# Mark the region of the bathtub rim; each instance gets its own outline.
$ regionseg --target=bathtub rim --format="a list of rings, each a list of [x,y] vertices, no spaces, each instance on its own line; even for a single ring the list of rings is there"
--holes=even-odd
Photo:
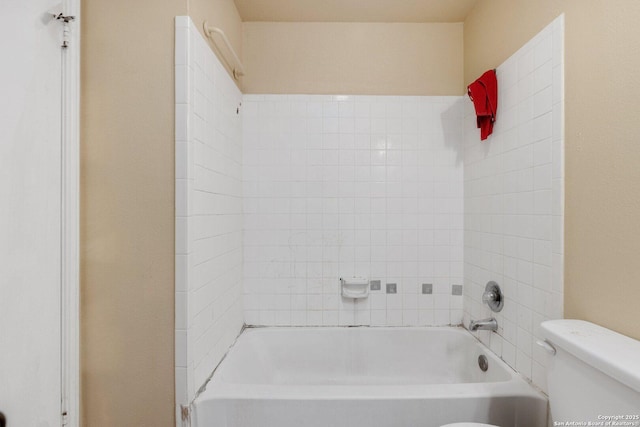
[[[548,396],[499,357],[476,336],[463,326],[380,326],[252,326],[246,325],[241,332],[220,363],[215,369],[194,400],[193,404],[212,399],[218,400],[247,399],[286,400],[340,400],[344,399],[355,400],[414,400],[437,397],[442,398],[458,398],[503,397],[526,398],[548,401]],[[481,348],[492,363],[497,363],[509,375],[509,379],[503,381],[442,384],[424,384],[392,385],[386,384],[350,385],[304,384],[306,385],[233,383],[225,382],[215,375],[228,357],[233,357],[232,353],[242,339],[252,334],[278,332],[290,330],[303,332],[312,330],[331,331],[347,331],[353,329],[377,331],[395,331],[404,330],[427,331],[444,331],[469,337]]]

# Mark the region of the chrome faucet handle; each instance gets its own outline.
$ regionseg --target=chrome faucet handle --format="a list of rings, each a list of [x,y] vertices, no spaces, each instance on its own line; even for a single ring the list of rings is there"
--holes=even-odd
[[[492,311],[497,312],[501,311],[503,307],[504,303],[504,297],[498,284],[494,281],[489,281],[486,285],[485,290],[482,296],[482,302],[488,305]]]
[[[486,304],[488,304],[491,302],[496,301],[496,300],[498,297],[496,293],[491,291],[485,291],[482,296],[482,302]]]

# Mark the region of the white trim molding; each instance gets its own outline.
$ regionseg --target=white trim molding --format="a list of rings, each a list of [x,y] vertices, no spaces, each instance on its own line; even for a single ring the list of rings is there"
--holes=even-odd
[[[80,65],[80,0],[63,0],[63,14],[69,16],[75,16],[74,20],[65,25],[65,37],[68,41],[68,45],[62,49],[62,132],[61,247],[61,379],[61,426],[80,427],[80,401],[79,316],[79,178],[80,154],[79,141]]]

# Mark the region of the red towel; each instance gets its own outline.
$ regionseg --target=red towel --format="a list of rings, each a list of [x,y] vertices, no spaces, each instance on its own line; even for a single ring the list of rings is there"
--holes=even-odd
[[[492,132],[496,116],[497,106],[497,90],[498,88],[495,70],[490,70],[485,72],[482,76],[468,86],[468,94],[474,105],[477,117],[477,126],[481,131],[481,140],[485,140]]]

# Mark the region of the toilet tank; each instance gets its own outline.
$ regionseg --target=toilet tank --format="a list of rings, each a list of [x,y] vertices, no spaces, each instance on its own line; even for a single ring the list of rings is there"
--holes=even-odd
[[[551,421],[557,425],[595,425],[610,426],[615,425],[640,426],[640,342],[597,325],[585,321],[565,319],[546,321],[541,324],[541,330],[546,342],[557,351],[550,359],[547,374]],[[583,424],[567,424],[567,422],[585,423]]]

